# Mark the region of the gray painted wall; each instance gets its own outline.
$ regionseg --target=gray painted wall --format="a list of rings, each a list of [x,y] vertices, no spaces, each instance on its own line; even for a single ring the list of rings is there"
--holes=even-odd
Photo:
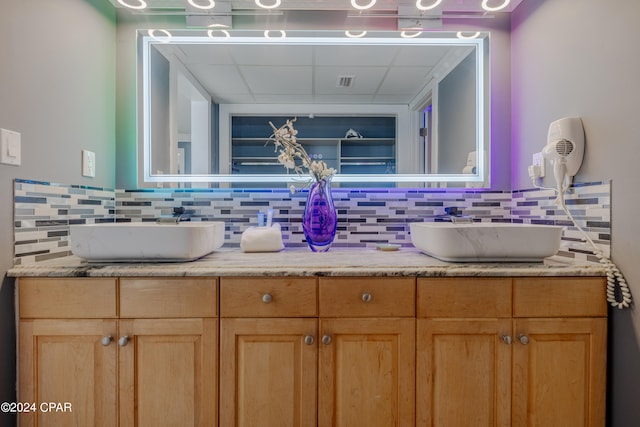
[[[111,5],[103,0],[70,1],[66,0],[30,0],[26,1],[3,1],[0,18],[0,127],[20,132],[22,136],[22,166],[0,165],[0,331],[0,402],[15,401],[15,329],[13,299],[14,281],[6,278],[5,273],[13,264],[13,178],[21,178],[108,187],[115,186],[115,14]],[[81,149],[94,151],[97,157],[95,178],[82,178],[81,173]],[[0,412],[0,425],[7,426],[14,424],[14,418]]]
[[[170,65],[168,60],[161,54],[156,49],[152,49],[150,56],[151,68],[154,73],[150,73],[150,100],[151,110],[150,119],[153,126],[151,130],[151,138],[152,144],[151,157],[152,173],[157,173],[158,169],[166,173],[171,173],[170,160],[170,154],[166,147],[170,147],[171,141],[170,98]]]
[[[471,53],[450,73],[439,83],[438,94],[439,99],[438,110],[438,172],[450,174],[462,173],[462,169],[466,166],[468,154],[476,149],[476,92],[475,75],[476,61],[475,56]]]
[[[531,185],[525,167],[531,163],[531,154],[540,150],[545,143],[549,123],[558,118],[574,115],[581,116],[585,127],[586,143],[584,163],[576,178],[579,183],[612,179],[612,259],[619,266],[629,282],[636,301],[640,301],[640,222],[637,215],[640,210],[639,178],[636,174],[640,157],[639,79],[640,59],[638,44],[640,33],[637,19],[640,14],[640,2],[636,0],[616,0],[603,2],[592,0],[525,0],[512,18],[512,188],[525,188]],[[636,304],[632,310],[611,312],[610,350],[609,426],[640,426],[640,344],[640,313]],[[544,181],[548,185],[555,185],[552,175]]]
[[[640,3],[636,0],[615,0],[601,3],[593,0],[525,0],[513,16],[511,39],[502,19],[487,23],[492,26],[492,138],[496,144],[492,152],[493,171],[492,186],[499,189],[530,187],[526,172],[532,153],[540,150],[545,141],[548,124],[559,117],[576,114],[583,118],[587,140],[585,163],[576,180],[581,182],[613,179],[613,257],[630,281],[634,294],[640,298],[640,246],[633,237],[640,236],[640,227],[634,217],[640,209],[640,193],[636,187],[635,160],[640,158],[638,107],[640,84],[636,84],[640,59],[629,55],[636,53],[640,30],[633,20],[640,15]],[[88,185],[123,188],[136,187],[135,37],[132,31],[141,23],[118,22],[117,37],[113,10],[106,0],[30,0],[3,3],[0,18],[0,126],[23,133],[22,167],[0,165],[0,274],[11,268],[13,255],[12,182],[15,177]],[[611,426],[640,426],[640,408],[635,401],[640,393],[640,315],[637,309],[612,314],[610,412]],[[0,401],[15,400],[13,283],[4,277],[0,293]],[[80,150],[87,149],[97,152],[97,178],[91,179],[80,177]],[[10,425],[12,418],[0,414],[0,425]],[[464,30],[468,22],[448,24]]]

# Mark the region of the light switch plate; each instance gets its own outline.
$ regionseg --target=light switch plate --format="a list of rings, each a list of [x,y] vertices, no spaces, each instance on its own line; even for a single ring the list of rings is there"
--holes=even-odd
[[[95,177],[95,163],[96,161],[95,152],[87,150],[82,150],[82,176],[89,177]]]
[[[21,137],[20,133],[4,129],[0,129],[0,163],[18,166],[21,164]]]

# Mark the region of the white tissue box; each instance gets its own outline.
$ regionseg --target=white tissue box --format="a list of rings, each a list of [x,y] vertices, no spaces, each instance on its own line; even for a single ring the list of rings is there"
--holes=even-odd
[[[282,250],[284,246],[282,238],[281,228],[279,223],[275,223],[270,227],[249,227],[242,233],[240,245],[243,252],[276,252]]]

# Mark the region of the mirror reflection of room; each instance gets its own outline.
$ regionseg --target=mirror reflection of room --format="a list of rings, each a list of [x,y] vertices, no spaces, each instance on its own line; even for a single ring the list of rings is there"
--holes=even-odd
[[[330,31],[288,37],[287,42],[271,44],[257,38],[255,32],[246,31],[225,40],[204,39],[186,30],[166,42],[159,42],[141,30],[139,36],[147,45],[144,101],[148,122],[145,126],[145,158],[149,175],[176,175],[188,182],[190,176],[210,176],[232,182],[242,177],[245,184],[250,174],[260,177],[250,184],[273,186],[274,176],[288,174],[265,143],[270,134],[269,120],[279,125],[294,117],[300,140],[308,151],[323,159],[338,171],[338,178],[361,176],[382,186],[395,186],[394,177],[405,174],[436,181],[438,177],[456,176],[464,184],[465,177],[477,177],[480,170],[467,168],[471,153],[486,153],[484,132],[488,132],[482,98],[488,78],[483,72],[486,47],[476,41],[470,44],[446,35],[434,40],[432,36],[419,43],[398,41],[396,32],[382,32],[373,44],[325,42],[326,35],[345,42]],[[352,130],[358,137],[348,136]]]

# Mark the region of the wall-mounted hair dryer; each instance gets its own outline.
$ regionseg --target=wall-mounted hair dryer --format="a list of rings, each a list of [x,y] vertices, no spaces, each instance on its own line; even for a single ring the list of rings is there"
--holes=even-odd
[[[567,117],[553,122],[550,124],[546,146],[542,150],[543,157],[552,162],[558,191],[562,194],[568,189],[572,182],[572,179],[576,174],[580,168],[583,160],[585,139],[583,126],[580,117]]]
[[[580,117],[569,117],[552,122],[549,127],[547,143],[542,152],[543,157],[552,161],[557,186],[558,196],[555,203],[562,208],[577,230],[581,232],[585,239],[593,248],[594,254],[605,267],[607,276],[607,301],[613,306],[621,309],[629,307],[632,301],[630,290],[626,280],[618,268],[602,251],[574,218],[564,200],[564,194],[572,183],[572,179],[580,168],[583,160],[585,140],[583,125]],[[543,188],[536,185],[534,179],[534,187]]]

